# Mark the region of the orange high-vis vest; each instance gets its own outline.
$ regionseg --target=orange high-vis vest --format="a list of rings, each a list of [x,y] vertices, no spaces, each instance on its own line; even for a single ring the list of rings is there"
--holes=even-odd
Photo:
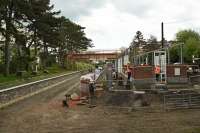
[[[160,74],[161,69],[160,66],[155,66],[155,71],[154,69],[155,73],[156,74]]]

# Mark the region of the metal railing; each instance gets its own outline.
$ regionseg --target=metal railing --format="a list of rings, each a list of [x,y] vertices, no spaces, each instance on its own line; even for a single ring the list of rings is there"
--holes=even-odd
[[[189,76],[189,79],[190,83],[195,84],[199,84],[200,82],[200,75],[196,75],[192,76]]]
[[[165,110],[180,109],[187,109],[200,108],[200,94],[194,93],[190,93],[188,94],[172,94],[164,95],[164,100],[163,98],[164,104],[164,108]]]

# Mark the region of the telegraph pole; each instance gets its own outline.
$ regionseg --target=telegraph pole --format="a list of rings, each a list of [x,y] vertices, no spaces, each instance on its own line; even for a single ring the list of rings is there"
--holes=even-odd
[[[163,49],[164,46],[164,25],[162,21],[161,26],[161,43]]]

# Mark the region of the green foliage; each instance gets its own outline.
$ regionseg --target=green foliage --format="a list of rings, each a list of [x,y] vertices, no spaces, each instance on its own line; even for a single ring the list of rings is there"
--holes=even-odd
[[[136,55],[141,54],[139,53],[143,52],[143,48],[146,44],[146,42],[141,31],[137,31],[136,34],[133,39],[131,43],[130,50],[130,54],[129,59],[131,63],[134,62]]]
[[[133,42],[132,40],[131,46],[136,49],[138,49],[134,52],[136,52],[137,55],[139,51],[143,49],[142,48],[146,43],[144,37],[143,39],[143,35],[141,31],[137,31],[135,36],[134,37]]]
[[[145,50],[143,51],[149,52],[147,51],[152,51],[160,48],[161,46],[157,40],[157,38],[155,36],[151,35],[150,36],[149,40],[148,38],[146,44],[143,49]]]
[[[0,88],[4,88],[14,86],[21,84],[22,84],[35,81],[55,76],[56,75],[65,74],[71,71],[66,71],[66,69],[63,69],[58,66],[59,65],[55,65],[51,67],[48,67],[46,70],[50,73],[46,74],[42,71],[37,71],[39,72],[35,75],[32,75],[32,73],[23,71],[23,72],[22,76],[18,76],[15,74],[11,74],[6,77],[5,76],[0,74]]]
[[[56,30],[58,30],[58,37],[57,35],[58,40],[56,43],[56,44],[58,47],[58,52],[59,62],[62,67],[64,67],[65,62],[64,61],[64,54],[69,53],[69,54],[74,53],[76,53],[85,50],[89,47],[93,47],[93,44],[91,43],[91,39],[88,39],[85,34],[84,31],[85,28],[80,26],[80,25],[74,23],[64,17],[61,17],[60,20],[60,27]]]
[[[191,63],[192,63],[192,56],[195,55],[196,57],[200,57],[200,41],[195,39],[196,38],[188,38],[188,41],[187,39],[184,47],[184,58],[186,62]]]
[[[180,48],[175,47],[171,47],[173,48],[170,48],[170,60],[172,63],[179,62],[180,55],[179,57],[180,54],[179,49]]]
[[[63,17],[59,17],[60,11],[55,11],[54,6],[50,4],[50,0],[0,0],[0,42],[1,43],[0,49],[3,54],[4,60],[0,60],[4,62],[3,68],[6,76],[10,73],[14,73],[19,70],[23,70],[30,71],[37,58],[41,55],[42,59],[42,65],[44,69],[47,67],[51,66],[56,62],[54,57],[58,57],[59,64],[64,68],[65,64],[65,54],[68,53],[79,52],[93,46],[90,39],[86,37],[84,30],[85,28],[77,24],[62,16]]]
[[[5,82],[14,81],[12,80],[17,80],[17,79],[16,75],[11,75],[7,77],[5,77],[2,75],[0,75],[0,79],[1,83]]]
[[[200,37],[199,33],[196,32],[191,30],[181,30],[183,31],[179,31],[176,35],[176,39],[177,43],[175,43],[175,45],[183,43],[183,53],[184,63],[188,63],[191,64],[192,62],[192,56],[194,55],[196,57],[200,57]],[[180,49],[181,45],[177,46],[176,46],[170,49],[170,58],[172,63],[176,62],[180,62]]]
[[[80,62],[76,62],[77,70],[87,70],[95,68],[94,67],[94,65],[88,63]]]
[[[190,30],[182,30],[177,33],[176,34],[176,40],[180,42],[186,43],[190,38],[192,38],[198,41],[200,41],[200,37],[199,33],[198,33],[194,31],[189,29]]]
[[[66,69],[61,68],[59,65],[55,64],[50,67],[46,68],[47,71],[52,74],[62,72],[66,72]]]

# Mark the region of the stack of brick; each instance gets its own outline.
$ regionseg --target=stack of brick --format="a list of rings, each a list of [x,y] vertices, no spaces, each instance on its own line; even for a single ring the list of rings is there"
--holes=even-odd
[[[154,78],[155,75],[154,72],[153,66],[136,66],[138,67],[134,67],[133,72],[133,77],[135,80],[140,79],[149,79]]]
[[[155,78],[154,67],[152,66],[136,66],[138,67],[134,67],[133,70],[133,74],[134,84],[137,89],[150,89],[151,84],[155,83]]]

